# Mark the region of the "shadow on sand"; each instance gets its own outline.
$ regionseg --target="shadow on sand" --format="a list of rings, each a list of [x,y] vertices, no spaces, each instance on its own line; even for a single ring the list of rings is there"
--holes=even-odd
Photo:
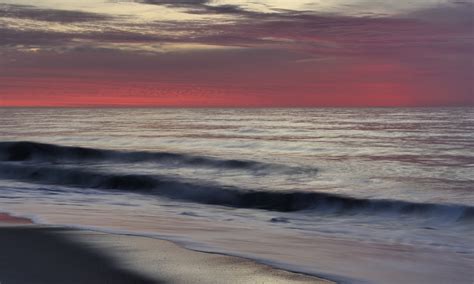
[[[60,232],[66,232],[68,229],[52,228],[14,227],[2,227],[0,231],[0,284],[38,284],[42,283],[49,284],[79,283],[98,284],[140,284],[163,283],[137,274],[120,267],[110,258],[102,255],[92,248],[85,246],[70,239]]]

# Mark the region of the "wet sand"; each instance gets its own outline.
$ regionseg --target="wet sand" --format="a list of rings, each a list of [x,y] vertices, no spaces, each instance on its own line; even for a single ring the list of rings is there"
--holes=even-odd
[[[250,260],[222,255],[197,252],[182,248],[171,242],[144,237],[124,235],[118,235],[48,226],[29,225],[27,219],[0,214],[0,284],[73,283],[225,283],[333,283],[322,279],[277,269]]]

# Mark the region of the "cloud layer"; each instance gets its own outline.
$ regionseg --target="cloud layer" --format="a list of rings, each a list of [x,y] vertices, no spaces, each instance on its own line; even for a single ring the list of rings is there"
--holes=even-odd
[[[340,0],[331,6],[318,1],[295,1],[292,6],[278,6],[279,1],[247,1],[163,0],[111,1],[88,0],[84,5],[70,4],[57,5],[56,0],[28,1],[0,1],[0,104],[5,105],[82,105],[107,104],[213,106],[282,106],[451,105],[474,105],[472,77],[474,41],[473,23],[474,5],[469,2],[420,1],[417,5],[402,4],[388,9],[393,2],[352,1],[350,5]]]

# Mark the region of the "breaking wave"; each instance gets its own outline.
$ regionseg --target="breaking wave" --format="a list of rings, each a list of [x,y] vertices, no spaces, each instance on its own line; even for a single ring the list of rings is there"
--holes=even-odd
[[[101,173],[71,168],[61,168],[52,166],[22,165],[14,163],[1,163],[0,168],[0,178],[42,184],[49,184],[83,188],[134,191],[183,201],[224,206],[238,208],[259,209],[284,212],[289,212],[305,210],[314,210],[315,212],[337,214],[379,214],[412,215],[429,218],[444,218],[448,217],[457,221],[474,221],[474,207],[470,206],[428,203],[421,203],[393,200],[364,199],[326,193],[299,191],[271,191],[243,189],[236,187],[194,183],[171,178],[166,176],[148,175]]]
[[[22,141],[16,142],[0,142],[0,161],[26,161],[49,162],[112,162],[114,161],[132,163],[137,162],[149,162],[166,163],[178,165],[209,167],[224,169],[257,170],[262,170],[267,169],[274,170],[317,173],[317,169],[313,168],[298,168],[282,165],[265,163],[249,160],[227,159],[222,159],[178,153],[166,152],[152,152],[140,151],[132,152],[89,148],[69,146],[64,146],[42,143]]]

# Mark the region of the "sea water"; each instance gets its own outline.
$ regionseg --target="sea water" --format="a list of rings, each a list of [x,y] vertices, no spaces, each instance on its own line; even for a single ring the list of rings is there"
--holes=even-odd
[[[474,258],[474,108],[372,108],[240,109],[83,108],[71,109],[22,108],[0,109],[0,210],[34,218],[37,222],[170,239],[192,249],[243,256],[286,269],[354,283],[420,283],[428,281],[432,283],[472,283]]]

